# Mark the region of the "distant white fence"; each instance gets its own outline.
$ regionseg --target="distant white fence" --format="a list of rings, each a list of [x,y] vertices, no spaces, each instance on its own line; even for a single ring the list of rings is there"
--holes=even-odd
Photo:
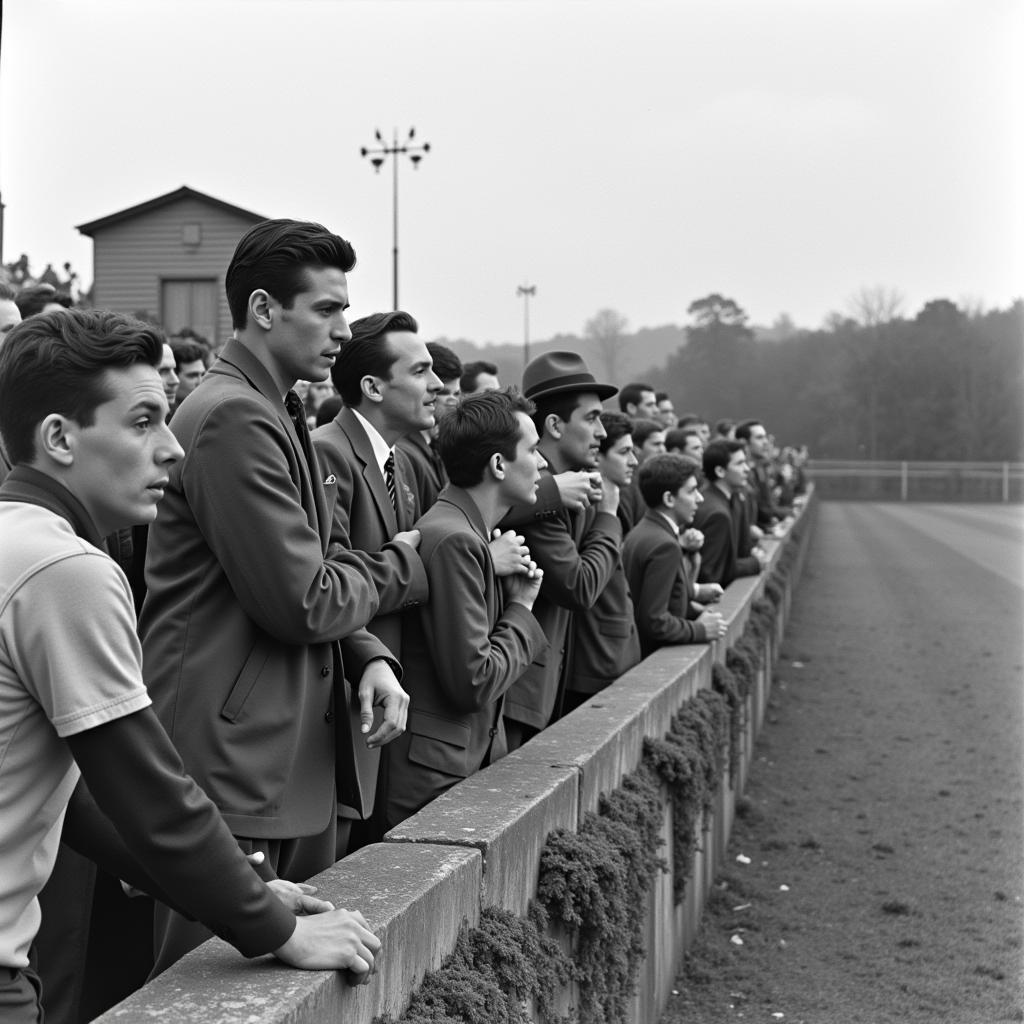
[[[811,460],[809,467],[819,497],[824,499],[865,500],[979,502],[1024,502],[1024,462],[960,462]]]

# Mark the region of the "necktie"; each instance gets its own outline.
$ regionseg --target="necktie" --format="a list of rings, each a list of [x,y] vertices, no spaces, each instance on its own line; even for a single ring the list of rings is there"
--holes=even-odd
[[[383,467],[383,473],[387,489],[393,508],[397,511],[398,507],[394,469],[395,469],[394,451],[389,453]]]
[[[313,463],[311,445],[305,409],[301,400],[294,391],[289,391],[285,397],[285,407],[294,426],[300,446],[312,473],[314,463]]]

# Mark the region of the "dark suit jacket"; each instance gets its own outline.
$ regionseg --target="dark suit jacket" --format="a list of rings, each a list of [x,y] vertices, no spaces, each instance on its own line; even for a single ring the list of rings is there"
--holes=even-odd
[[[749,481],[749,486],[755,497],[757,513],[756,523],[763,528],[768,528],[792,512],[791,508],[776,505],[773,491],[774,487],[768,463],[760,460],[754,460],[751,465],[751,471]]]
[[[427,579],[419,555],[410,545],[390,543],[395,533],[412,528],[417,502],[409,481],[413,479],[406,454],[395,450],[396,511],[388,494],[386,484],[364,426],[350,408],[343,408],[333,421],[313,431],[312,438],[323,477],[334,482],[324,488],[330,498],[333,491],[331,542],[351,551],[363,560],[381,596],[379,612],[366,626],[398,659],[402,658],[402,610],[416,606],[428,597]],[[384,780],[377,777],[381,755],[380,749],[367,750],[355,735],[356,749],[361,751],[361,778],[378,780],[378,795]],[[374,727],[381,722],[379,711]]]
[[[508,718],[540,730],[547,726],[560,705],[562,691],[570,674],[569,666],[572,636],[570,625],[572,613],[591,609],[607,585],[619,556],[622,528],[618,516],[590,507],[578,513],[560,509],[555,515],[545,510],[531,514],[529,505],[513,510],[500,525],[517,529],[524,535],[533,560],[545,571],[540,593],[532,611],[544,631],[549,645],[508,692],[504,714]],[[545,468],[541,478],[552,474]]]
[[[600,691],[639,662],[642,656],[634,612],[620,551],[607,584],[591,608],[574,615],[571,672],[567,689],[575,693],[592,694]]]
[[[422,515],[433,505],[448,479],[439,455],[424,439],[421,432],[415,431],[399,440],[396,446],[407,456],[412,475],[412,487],[417,499],[417,514]]]
[[[632,481],[628,487],[620,489],[620,498],[618,515],[622,523],[624,537],[646,513],[647,506],[639,489],[637,470]]]
[[[291,838],[323,832],[334,818],[337,747],[338,799],[359,809],[364,799],[372,800],[372,785],[361,785],[357,769],[350,728],[352,695],[344,681],[338,640],[344,637],[346,658],[355,678],[373,657],[391,657],[379,640],[360,629],[377,613],[380,597],[363,560],[343,550],[328,558],[330,508],[312,449],[312,468],[271,376],[242,343],[231,340],[200,386],[179,407],[170,425],[187,454],[170,472],[171,480],[150,531],[146,567],[147,594],[140,621],[146,682],[156,709],[190,773],[215,802],[235,835],[259,838]]]
[[[709,483],[701,490],[705,500],[698,508],[692,525],[704,533],[704,542],[700,550],[701,562],[698,578],[700,583],[718,583],[726,588],[736,577],[754,575],[760,573],[760,565],[754,556],[739,557],[740,529],[746,528],[745,517],[741,517],[741,497],[737,496],[734,503],[714,483]]]
[[[642,652],[645,657],[664,644],[707,642],[705,628],[689,618],[689,597],[691,590],[686,561],[677,536],[663,515],[655,510],[649,510],[630,532],[623,545],[623,559],[627,579],[633,599]]]
[[[407,732],[387,746],[387,825],[391,828],[448,788],[504,754],[506,747],[500,712],[505,692],[547,643],[536,618],[520,604],[504,605],[500,583],[491,563],[486,530],[476,504],[465,490],[448,484],[433,507],[416,524],[421,533],[420,552],[433,595],[441,597],[406,615],[403,639],[406,669],[404,684],[411,697]]]
[[[736,517],[737,525],[737,557],[742,558],[749,557],[755,545],[750,526],[756,521],[756,500],[748,488],[733,496],[732,509]]]
[[[427,580],[420,557],[409,545],[390,543],[399,530],[410,530],[415,519],[416,498],[410,485],[411,473],[406,454],[395,451],[395,479],[398,510],[393,507],[381,472],[365,429],[351,409],[343,408],[333,421],[315,430],[311,435],[324,478],[334,477],[331,541],[351,550],[364,561],[381,595],[380,608],[367,628],[382,640],[397,658],[401,658],[401,617],[395,613],[425,601],[428,593]]]

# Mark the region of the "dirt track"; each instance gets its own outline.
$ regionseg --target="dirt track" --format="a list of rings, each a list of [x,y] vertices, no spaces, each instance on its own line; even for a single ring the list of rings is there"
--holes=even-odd
[[[1024,919],[1024,776],[1022,772],[1024,685],[1022,644],[1024,516],[1020,507],[824,503],[776,673],[775,688],[740,817],[704,921],[702,939],[685,966],[662,1024],[781,1021],[785,1024],[936,1024],[985,1024],[1024,1020],[1022,926]]]

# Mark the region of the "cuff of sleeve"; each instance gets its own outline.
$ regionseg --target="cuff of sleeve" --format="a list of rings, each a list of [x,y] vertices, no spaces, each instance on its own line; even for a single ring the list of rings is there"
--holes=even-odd
[[[278,949],[290,939],[296,927],[296,915],[282,904],[268,889],[266,897],[268,901],[265,911],[254,920],[251,926],[239,931],[219,935],[238,949],[243,956],[251,958],[268,954]]]

